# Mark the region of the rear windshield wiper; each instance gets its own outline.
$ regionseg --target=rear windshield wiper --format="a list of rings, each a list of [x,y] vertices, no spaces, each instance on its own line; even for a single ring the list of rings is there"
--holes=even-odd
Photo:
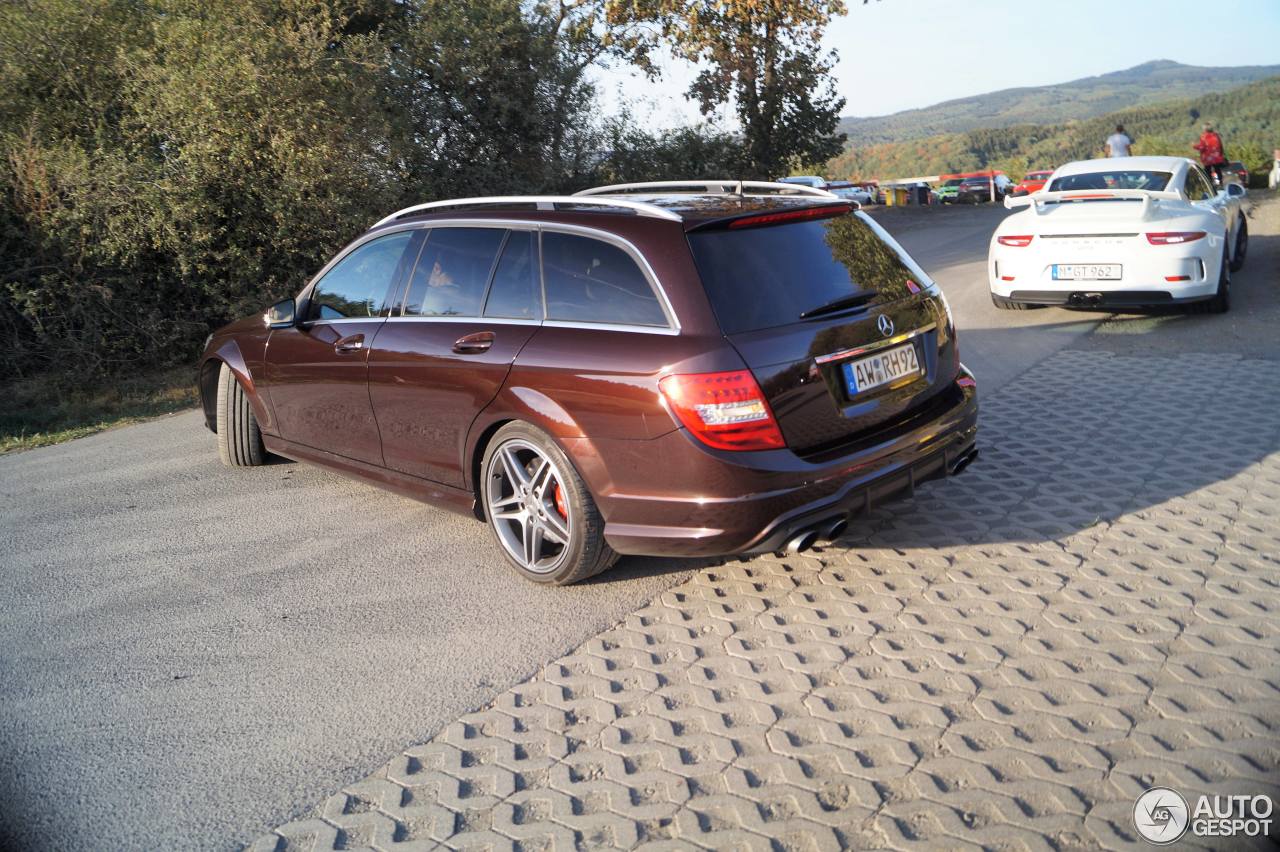
[[[837,312],[859,306],[870,301],[880,294],[876,291],[862,291],[838,298],[820,306],[804,311],[798,316],[801,320]]]

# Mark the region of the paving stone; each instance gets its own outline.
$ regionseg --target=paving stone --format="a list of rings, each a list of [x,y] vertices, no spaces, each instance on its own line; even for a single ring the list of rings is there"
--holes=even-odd
[[[1146,787],[1168,784],[1184,794],[1280,790],[1280,421],[1274,416],[1280,381],[1275,365],[1226,356],[1143,358],[1064,350],[983,402],[982,457],[963,477],[922,486],[912,496],[854,519],[844,538],[798,556],[764,556],[711,566],[436,735],[251,846],[253,850],[334,849],[734,849],[942,848],[1081,849],[1135,845],[1132,802]]]

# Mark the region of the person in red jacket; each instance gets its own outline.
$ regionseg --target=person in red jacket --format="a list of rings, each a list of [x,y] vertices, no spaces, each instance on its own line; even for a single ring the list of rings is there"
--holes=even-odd
[[[1198,142],[1194,143],[1192,147],[1199,152],[1200,160],[1205,169],[1219,186],[1222,182],[1222,169],[1226,164],[1223,142],[1220,135],[1214,131],[1211,124],[1207,122],[1203,126],[1203,131]]]

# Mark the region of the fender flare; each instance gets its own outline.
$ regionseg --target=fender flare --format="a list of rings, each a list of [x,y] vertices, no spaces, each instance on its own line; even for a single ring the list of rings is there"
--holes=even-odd
[[[227,337],[222,340],[213,342],[213,347],[207,350],[201,362],[198,384],[206,425],[212,432],[216,430],[216,382],[207,379],[209,371],[219,370],[222,364],[226,364],[244,390],[262,431],[274,435],[274,424],[264,401],[237,343],[233,337]],[[212,393],[207,392],[212,387]]]

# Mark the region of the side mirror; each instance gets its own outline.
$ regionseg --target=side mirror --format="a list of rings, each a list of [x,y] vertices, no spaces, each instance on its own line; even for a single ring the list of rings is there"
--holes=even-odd
[[[279,302],[268,308],[264,315],[264,321],[268,328],[287,328],[295,326],[295,300],[291,298]]]
[[[1246,194],[1246,190],[1241,184],[1232,182],[1227,185],[1226,190],[1228,197],[1241,197]]]

